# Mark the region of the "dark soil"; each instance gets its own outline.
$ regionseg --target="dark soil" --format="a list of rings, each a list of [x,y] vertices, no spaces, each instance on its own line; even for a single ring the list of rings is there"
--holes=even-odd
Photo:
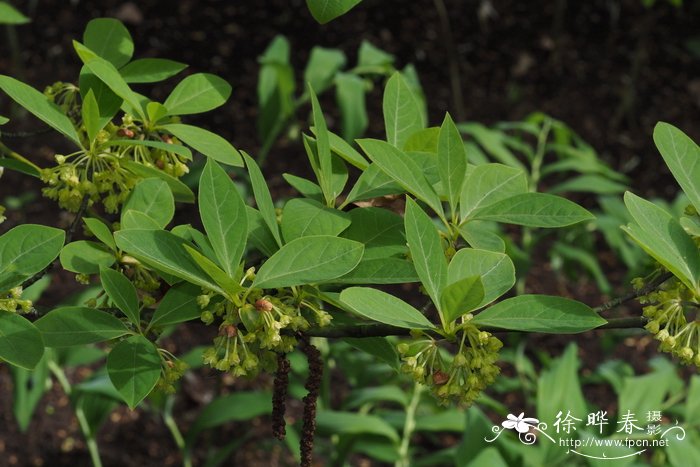
[[[157,1],[125,2],[113,0],[71,2],[57,1],[13,2],[31,15],[34,22],[16,29],[20,49],[19,60],[14,63],[8,41],[0,41],[0,73],[19,76],[40,88],[59,80],[74,81],[79,69],[70,41],[80,37],[87,21],[98,16],[115,16],[126,22],[135,40],[137,56],[170,58],[190,64],[189,72],[214,72],[233,84],[233,96],[226,106],[194,120],[254,155],[260,148],[256,127],[258,57],[277,33],[288,37],[292,46],[292,60],[299,78],[313,45],[342,48],[353,65],[362,39],[397,56],[397,66],[414,63],[426,94],[431,124],[438,124],[447,110],[457,119],[486,123],[520,119],[534,111],[543,111],[567,123],[598,151],[611,166],[631,176],[633,190],[643,195],[672,198],[678,190],[652,143],[651,134],[657,120],[669,121],[699,141],[698,112],[700,108],[700,56],[688,46],[700,38],[700,3],[688,1],[678,9],[661,0],[647,10],[639,0],[553,1],[520,2],[511,0],[475,1],[445,0],[453,41],[449,44],[435,7],[441,0],[366,0],[349,14],[323,27],[313,21],[301,0],[236,1]],[[56,385],[40,404],[27,435],[20,434],[12,414],[11,379],[7,367],[0,368],[1,401],[0,465],[35,465],[72,466],[89,465],[86,448],[67,400]],[[162,421],[147,411],[118,409],[111,416],[98,435],[105,466],[177,465],[182,459]],[[21,209],[10,212],[1,232],[24,221],[66,227],[71,217],[59,215],[55,205],[39,197],[40,182],[8,173],[0,180],[0,202],[7,196],[27,197]],[[286,451],[270,444],[269,420],[258,420],[253,423],[231,424],[215,435],[214,446],[252,431],[252,441],[236,452],[226,465],[288,465]],[[648,340],[626,340],[615,349],[602,350],[598,332],[576,337],[587,372],[604,359],[618,354],[642,371],[655,346]],[[175,408],[176,418],[186,429],[201,408],[203,399],[192,395],[202,391],[230,392],[233,382],[201,370],[188,380]],[[272,150],[265,170],[275,195],[290,193],[280,175],[284,172],[300,173],[306,165],[301,142],[283,137]],[[546,267],[539,267],[531,274],[531,291],[567,295],[594,305],[604,300],[588,280],[565,281]],[[61,146],[60,139],[49,134],[32,139],[6,139],[7,143],[42,166]],[[174,352],[181,353],[210,339],[211,330],[196,325],[171,337]],[[370,136],[382,135],[381,85],[369,94]],[[55,274],[45,302],[53,303],[76,288],[70,275]],[[531,337],[537,348],[558,355],[570,340],[559,336]],[[600,253],[615,284],[625,276],[619,264]],[[14,121],[7,131],[34,130],[42,127],[34,120]],[[457,103],[448,65],[454,59],[461,102]],[[173,83],[156,86],[152,96],[164,99]],[[9,102],[1,97],[0,114],[9,115]],[[333,109],[333,96],[323,96],[324,109]],[[270,387],[272,381],[262,380],[255,387]],[[629,359],[631,345],[639,360]],[[303,108],[298,125],[306,125]]]

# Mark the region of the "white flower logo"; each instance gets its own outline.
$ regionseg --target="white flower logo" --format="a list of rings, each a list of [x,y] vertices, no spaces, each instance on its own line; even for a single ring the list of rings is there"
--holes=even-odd
[[[539,420],[535,418],[524,418],[524,411],[517,416],[510,414],[507,415],[507,420],[502,422],[502,426],[507,429],[514,429],[520,433],[528,433],[531,427],[536,427],[539,422]]]

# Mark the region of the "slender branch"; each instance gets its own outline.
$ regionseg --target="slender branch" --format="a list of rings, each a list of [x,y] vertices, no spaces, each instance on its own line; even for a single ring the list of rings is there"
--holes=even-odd
[[[610,300],[595,308],[594,309],[595,312],[600,313],[642,296],[646,295],[657,289],[661,285],[673,276],[673,274],[667,271],[654,278],[638,290],[632,291],[620,297]]]
[[[80,206],[73,221],[66,232],[65,241],[66,244],[70,243],[81,221],[89,202],[89,195],[85,195],[83,198]],[[22,284],[22,288],[25,289],[39,280],[45,275],[52,270],[56,263],[56,260],[47,266],[41,271],[37,273]]]

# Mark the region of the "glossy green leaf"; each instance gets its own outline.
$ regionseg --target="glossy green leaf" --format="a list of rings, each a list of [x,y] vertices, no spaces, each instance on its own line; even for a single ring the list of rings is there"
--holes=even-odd
[[[83,99],[91,92],[93,93],[99,110],[100,118],[100,125],[102,129],[108,122],[109,123],[119,110],[124,100],[113,92],[103,81],[90,71],[88,67],[84,66],[80,69],[79,82],[80,93]]]
[[[153,178],[149,178],[140,181],[134,188],[122,209],[122,213],[131,210],[143,213],[155,221],[161,229],[164,227],[172,220],[174,213],[174,197],[167,183],[161,179]]]
[[[508,147],[505,141],[506,134],[498,130],[493,130],[479,123],[457,124],[460,131],[465,132],[478,142],[493,159],[505,165],[525,171],[525,166],[522,164]]]
[[[62,230],[40,225],[24,224],[11,229],[0,237],[0,291],[6,291],[20,284],[50,264],[58,255],[64,243],[65,234]]]
[[[548,193],[555,194],[570,192],[574,192],[591,193],[603,195],[610,195],[622,193],[627,189],[627,185],[610,179],[604,176],[597,174],[585,174],[567,180],[548,189]]]
[[[0,358],[14,365],[30,370],[34,368],[40,361],[44,353],[44,342],[40,333],[35,326],[25,318],[16,313],[0,312]]]
[[[201,177],[199,192],[199,207],[201,219],[210,241],[220,263],[224,270],[230,277],[234,277],[241,261],[247,236],[247,215],[244,202],[230,178],[217,162],[208,160]]]
[[[80,139],[72,123],[68,117],[62,113],[60,109],[44,95],[30,86],[9,76],[0,75],[0,89],[21,106],[38,118],[53,128],[61,133],[79,146],[81,146]]]
[[[427,293],[440,311],[440,293],[447,284],[447,263],[438,231],[430,217],[411,199],[407,197],[405,217],[405,227],[408,244],[416,271]]]
[[[97,55],[96,53],[77,41],[73,41],[73,45],[77,53],[87,68],[108,86],[112,91],[126,102],[142,117],[144,116],[143,109],[139,97],[128,85],[121,76],[113,64]]]
[[[119,20],[112,18],[97,18],[92,20],[88,23],[84,32],[83,39],[84,45],[102,58],[113,64],[117,69],[130,61],[134,51],[134,44],[130,34],[126,27]]]
[[[257,249],[267,257],[271,256],[280,248],[270,231],[261,214],[255,209],[247,205],[246,207],[248,230],[247,242],[249,246]]]
[[[26,433],[38,404],[45,393],[51,388],[50,375],[47,363],[49,359],[49,352],[44,352],[43,356],[33,370],[29,370],[17,366],[11,365],[9,369],[12,375],[13,389],[12,399],[13,413],[21,432]]]
[[[460,197],[467,173],[467,156],[461,136],[450,115],[446,114],[439,133],[437,150],[438,170],[443,190],[453,213],[456,213]]]
[[[381,323],[409,329],[431,329],[435,327],[421,312],[402,300],[385,292],[376,289],[365,287],[351,287],[342,291],[340,295],[340,301],[355,313]]]
[[[399,149],[403,149],[404,145],[411,134],[426,127],[419,98],[415,94],[402,74],[396,71],[387,82],[384,92],[383,101],[383,111],[387,140],[392,145]]]
[[[142,336],[136,335],[123,340],[113,348],[107,358],[107,369],[109,377],[115,387],[129,407],[133,410],[153,389],[161,376],[161,359],[157,349],[149,340]]]
[[[69,271],[85,274],[98,274],[101,266],[108,268],[113,265],[116,260],[115,253],[100,243],[80,240],[70,243],[63,248],[60,254],[60,261],[63,268]]]
[[[363,0],[306,0],[306,4],[315,20],[321,24],[324,24],[346,13],[362,1]]]
[[[496,231],[488,226],[489,223],[485,221],[471,221],[460,226],[459,229],[460,236],[473,248],[499,252],[505,252],[506,249],[504,240],[500,237]]]
[[[242,154],[244,158],[249,175],[257,207],[264,221],[278,245],[282,245],[276,211],[266,180],[257,164],[247,153],[243,152]]]
[[[440,297],[441,307],[446,323],[451,323],[463,315],[478,308],[484,297],[484,288],[481,280],[479,276],[464,277],[446,286],[442,291]]]
[[[444,213],[439,197],[431,185],[427,180],[419,166],[402,151],[385,142],[371,139],[362,139],[357,142],[365,152],[380,169],[396,181],[399,185],[419,199],[423,201],[439,215],[444,218]]]
[[[363,261],[378,258],[385,258],[391,256],[403,254],[407,252],[405,233],[403,227],[404,221],[402,217],[386,209],[372,207],[352,209],[349,213],[351,224],[342,234],[343,237],[363,243],[365,247]]]
[[[317,175],[327,204],[329,205],[334,201],[338,194],[333,188],[332,177],[333,172],[329,138],[329,134],[323,113],[313,88],[309,87],[309,91],[312,107],[312,113],[314,125],[316,132],[316,152],[318,160],[318,171]]]
[[[516,281],[514,264],[508,255],[492,251],[468,248],[462,248],[454,255],[448,266],[448,283],[453,284],[461,279],[473,276],[480,277],[483,287],[483,298],[475,308],[480,308],[490,303],[512,288]]]
[[[193,284],[183,282],[176,285],[169,289],[157,307],[150,322],[149,327],[158,326],[164,326],[192,320],[199,318],[202,312],[201,308],[197,302],[197,298],[201,293],[201,288]]]
[[[409,402],[407,394],[400,388],[396,386],[385,385],[385,386],[368,387],[353,389],[348,396],[344,404],[348,409],[353,408],[359,408],[364,405],[369,403],[371,404],[379,402],[394,402],[402,406],[407,406]]]
[[[24,161],[13,158],[0,157],[0,168],[5,168],[19,172],[36,178],[40,178],[40,171],[39,167],[28,161]],[[2,136],[1,131],[0,136]]]
[[[389,257],[382,257],[367,259],[363,258],[359,263],[352,271],[334,280],[334,283],[345,284],[399,284],[419,281],[415,268],[411,262],[401,258]]]
[[[625,203],[635,222],[623,228],[643,249],[673,273],[692,290],[697,290],[700,283],[700,254],[697,247],[691,237],[686,233],[681,225],[668,212],[652,203],[627,191],[624,197]]]
[[[95,140],[98,132],[103,128],[100,119],[100,114],[98,104],[92,90],[89,90],[87,95],[83,100],[81,111],[83,124],[88,135],[88,140],[91,142]]]
[[[526,193],[510,197],[476,210],[472,215],[473,219],[488,220],[505,223],[515,224],[533,227],[540,227],[551,228],[568,226],[580,222],[594,219],[593,215],[588,211],[580,206],[564,198],[543,193]]]
[[[272,288],[287,287],[311,283],[328,282],[349,272],[356,267],[361,260],[364,248],[361,243],[341,238],[329,236],[310,236],[296,239],[286,244],[263,264],[257,273],[253,286],[263,288]]]
[[[335,78],[336,88],[336,99],[341,115],[341,127],[344,140],[351,141],[363,135],[368,126],[368,119],[365,94],[367,91],[366,81],[354,74],[348,73],[338,73]]]
[[[295,189],[306,198],[312,199],[319,202],[323,202],[323,194],[319,185],[305,178],[286,173],[283,173],[283,177],[287,183]]]
[[[330,131],[328,131],[329,140],[331,151],[335,154],[351,165],[361,170],[365,170],[369,165],[366,159],[345,140],[336,134]],[[315,127],[311,127],[312,134],[316,135],[316,131]]]
[[[122,161],[121,164],[131,172],[143,178],[159,178],[165,181],[170,188],[176,201],[180,202],[193,203],[194,201],[194,194],[189,188],[189,187],[179,180],[158,169],[142,165],[133,161]]]
[[[124,80],[128,83],[153,83],[162,81],[177,74],[186,68],[186,64],[170,60],[157,58],[147,58],[145,59],[139,59],[132,61],[119,70]]]
[[[474,212],[480,208],[490,205],[507,198],[528,192],[528,183],[525,173],[520,169],[511,167],[501,164],[485,164],[470,168],[460,196],[460,218],[464,220],[470,218]]]
[[[387,438],[396,443],[399,443],[399,436],[396,431],[388,423],[378,416],[351,412],[343,412],[323,410],[318,413],[316,421],[317,429],[320,433],[331,435],[374,435]]]
[[[122,212],[120,226],[120,230],[137,229],[158,230],[164,227],[149,216],[141,212],[132,210],[127,210]]]
[[[387,195],[403,193],[404,189],[394,181],[395,180],[381,170],[377,164],[370,164],[362,173],[348,195],[344,203],[346,205],[355,202]]]
[[[172,134],[185,143],[206,156],[227,165],[243,167],[243,160],[239,151],[235,148],[222,137],[205,129],[190,125],[180,124],[167,124],[160,127]]]
[[[286,243],[301,237],[320,235],[336,236],[342,232],[351,224],[350,215],[344,212],[334,209],[328,208],[316,201],[308,199],[295,198],[290,200],[285,204],[282,215],[281,229],[283,237]]]
[[[0,24],[13,25],[19,25],[29,23],[30,19],[15,8],[6,1],[2,1],[0,4]]]
[[[403,148],[405,152],[420,152],[437,154],[441,131],[441,127],[429,127],[431,128],[426,128],[413,133],[406,142]],[[445,137],[445,133],[443,131],[443,138]],[[465,159],[466,157],[466,150],[465,152]]]
[[[185,78],[175,87],[164,103],[170,115],[186,115],[206,112],[221,106],[227,101],[231,93],[231,86],[224,80],[216,75],[205,73],[196,73]]]
[[[159,270],[203,287],[212,289],[223,294],[223,290],[210,279],[191,257],[184,248],[186,241],[179,237],[167,231],[134,229],[116,232],[114,236],[117,246],[136,258]]]
[[[501,301],[479,313],[472,321],[474,324],[502,329],[532,332],[555,333],[563,334],[583,332],[603,325],[607,322],[588,306],[580,302],[560,297],[541,295],[522,295]]]
[[[220,288],[230,293],[234,293],[241,289],[238,283],[218,266],[215,262],[204,255],[199,251],[189,245],[185,245],[184,248],[197,264],[208,276],[212,278]]]
[[[295,87],[294,72],[289,62],[289,41],[283,36],[277,35],[259,59],[261,65],[258,81],[257,91],[259,105],[258,132],[263,144],[270,145],[272,140],[278,135],[280,124],[294,112],[294,91]]]
[[[654,141],[666,164],[679,184],[690,200],[696,210],[700,211],[700,147],[679,129],[667,123],[659,122],[654,129]]]
[[[139,301],[136,289],[132,283],[121,273],[113,269],[100,268],[100,275],[101,282],[107,294],[116,307],[120,309],[132,324],[139,326],[140,322],[140,314]]]
[[[105,223],[98,219],[94,218],[84,217],[83,220],[90,232],[95,235],[99,241],[103,243],[113,250],[116,250],[116,245],[113,238],[113,235],[110,229]]]
[[[108,313],[92,308],[70,306],[55,309],[36,321],[35,325],[39,330],[47,347],[66,347],[84,345],[113,339],[126,334],[128,330],[122,321]]]
[[[371,355],[388,364],[393,369],[398,372],[400,367],[399,357],[394,344],[385,337],[367,337],[363,338],[345,338],[342,340],[355,348]]]

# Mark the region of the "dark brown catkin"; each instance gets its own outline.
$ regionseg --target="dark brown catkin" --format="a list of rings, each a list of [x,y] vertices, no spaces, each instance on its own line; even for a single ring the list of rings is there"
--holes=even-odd
[[[312,454],[316,424],[316,406],[321,384],[323,369],[323,363],[321,359],[321,355],[317,348],[309,343],[308,337],[302,337],[300,340],[300,349],[307,357],[309,372],[305,387],[309,393],[303,399],[304,406],[302,431],[300,443],[301,457],[301,467],[311,467],[312,463]]]
[[[279,440],[284,440],[286,433],[286,425],[285,421],[286,401],[290,367],[290,363],[285,354],[279,354],[277,360],[277,370],[275,374],[272,404],[272,427],[273,435]]]

